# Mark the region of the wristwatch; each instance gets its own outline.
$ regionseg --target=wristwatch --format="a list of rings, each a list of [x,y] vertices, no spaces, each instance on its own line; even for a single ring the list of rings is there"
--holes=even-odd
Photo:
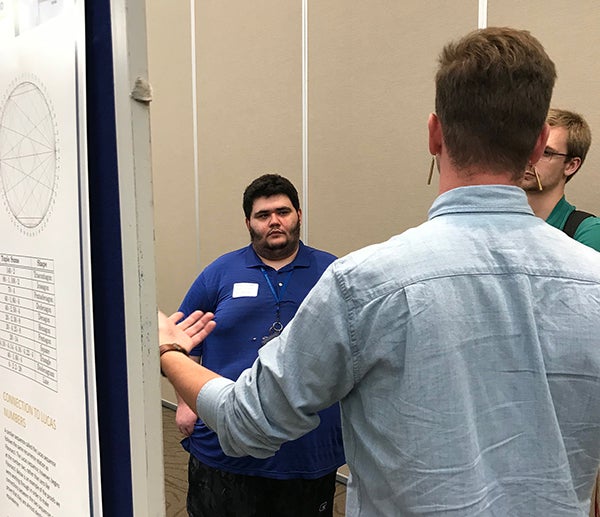
[[[168,344],[163,344],[159,346],[159,357],[168,352],[172,351],[181,353],[188,357],[189,357],[189,352],[184,348],[180,345],[176,343],[166,343]],[[167,377],[163,371],[161,367],[161,372],[162,376]]]

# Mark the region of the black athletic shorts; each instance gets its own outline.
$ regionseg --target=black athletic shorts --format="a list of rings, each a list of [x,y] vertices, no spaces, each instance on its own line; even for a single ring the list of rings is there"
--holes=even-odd
[[[333,513],[333,501],[335,489],[336,471],[317,479],[294,479],[284,480],[235,474],[215,469],[201,463],[191,454],[188,469],[188,483],[187,508],[189,517],[331,517]]]

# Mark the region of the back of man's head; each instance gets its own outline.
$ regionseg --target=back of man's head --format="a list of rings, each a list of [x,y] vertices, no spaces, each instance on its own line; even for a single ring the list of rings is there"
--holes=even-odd
[[[450,158],[457,169],[466,171],[475,168],[482,168],[491,173],[512,173],[515,180],[521,177],[531,153],[543,127],[548,110],[556,75],[555,66],[538,40],[527,31],[504,28],[488,28],[471,32],[457,42],[448,44],[443,50],[439,58],[439,67],[436,77],[436,111],[442,126],[443,136]]]
[[[547,122],[550,127],[562,127],[566,129],[567,133],[567,150],[568,158],[579,157],[581,161],[576,172],[566,177],[566,183],[570,180],[581,167],[585,159],[591,143],[591,131],[589,126],[582,115],[574,112],[555,108],[550,108],[547,118]]]
[[[257,198],[264,197],[268,197],[276,195],[285,195],[289,198],[292,205],[298,211],[300,207],[298,193],[293,184],[286,178],[277,174],[266,174],[257,178],[249,185],[246,188],[243,195],[243,208],[246,218],[250,219],[254,202]]]

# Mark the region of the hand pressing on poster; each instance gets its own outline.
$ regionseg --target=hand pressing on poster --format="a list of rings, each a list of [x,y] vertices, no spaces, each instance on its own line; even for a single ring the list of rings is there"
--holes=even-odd
[[[197,395],[206,382],[220,376],[197,363],[189,357],[189,352],[207,337],[215,329],[214,314],[209,312],[195,311],[186,318],[180,321],[184,313],[177,312],[168,317],[159,310],[158,316],[159,344],[161,371],[169,380],[177,392],[191,409],[195,412]]]
[[[167,317],[162,311],[158,311],[159,344],[162,346],[166,344],[176,344],[183,348],[188,353],[208,336],[216,326],[213,314],[209,312],[195,311],[186,318],[182,320],[183,316],[183,312],[177,312]]]

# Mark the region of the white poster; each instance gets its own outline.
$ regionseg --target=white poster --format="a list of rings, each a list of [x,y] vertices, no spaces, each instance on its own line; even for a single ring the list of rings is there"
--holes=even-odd
[[[2,458],[0,473],[0,516],[83,516],[91,514],[90,489],[90,422],[96,422],[87,405],[88,379],[93,379],[93,373],[87,370],[86,351],[91,345],[85,338],[83,292],[88,288],[82,272],[82,236],[88,235],[80,216],[80,180],[82,159],[78,139],[86,133],[78,119],[78,83],[85,75],[76,69],[83,64],[84,54],[77,41],[84,20],[72,0],[0,0],[0,236],[0,383],[1,401],[0,454]]]

